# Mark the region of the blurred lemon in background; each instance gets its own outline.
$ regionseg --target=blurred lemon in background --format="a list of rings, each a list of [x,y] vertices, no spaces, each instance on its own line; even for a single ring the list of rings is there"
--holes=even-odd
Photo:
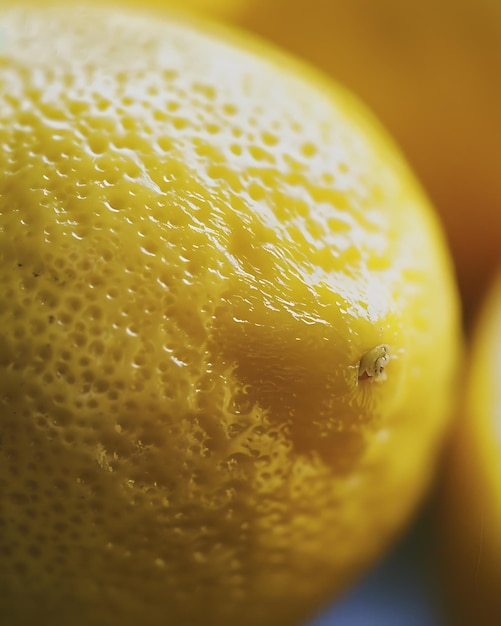
[[[500,595],[501,573],[501,311],[501,274],[497,275],[477,324],[468,369],[469,374],[463,420],[459,422],[446,467],[445,514],[443,520],[443,539],[447,551],[446,576],[450,583],[450,603],[455,619],[454,624],[466,625],[475,623],[493,626],[501,622],[501,599]]]
[[[501,64],[501,3],[496,0],[461,0],[454,2],[383,0],[195,0],[149,0],[156,6],[174,3],[194,8],[247,28],[275,42],[314,64],[345,84],[366,101],[398,141],[441,215],[450,241],[468,316],[473,312],[497,260],[501,257],[498,236],[501,231],[501,179],[499,175],[501,159],[501,82],[498,77]]]
[[[0,269],[3,298],[0,304],[0,432],[1,522],[0,615],[11,626],[213,625],[298,624],[331,595],[339,592],[378,555],[408,519],[433,474],[451,406],[459,354],[459,310],[449,256],[436,217],[399,153],[371,115],[346,92],[270,48],[217,28],[112,8],[26,6],[1,10],[0,89]]]

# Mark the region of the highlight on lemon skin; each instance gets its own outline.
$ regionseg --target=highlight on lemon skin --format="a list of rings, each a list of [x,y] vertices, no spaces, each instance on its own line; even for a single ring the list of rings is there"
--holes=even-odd
[[[205,13],[254,32],[305,59],[345,84],[367,102],[400,144],[439,212],[444,223],[454,256],[468,319],[473,315],[500,256],[498,234],[501,230],[501,185],[499,173],[501,158],[501,84],[498,77],[501,60],[501,3],[496,0],[451,0],[438,3],[433,0],[289,0],[146,0],[156,10],[172,4]],[[117,0],[130,3],[136,0]]]
[[[436,217],[404,161],[372,116],[346,91],[263,44],[226,30],[164,14],[165,18],[103,6],[29,4],[0,8],[0,22],[7,36],[0,51],[0,328],[0,613],[10,626],[133,626],[298,625],[360,574],[403,528],[429,483],[447,426],[458,359],[458,305],[449,256]]]
[[[493,626],[501,622],[501,598],[499,592],[501,577],[501,539],[499,531],[501,527],[501,386],[501,274],[498,269],[497,276],[491,287],[476,324],[468,366],[468,382],[465,393],[462,420],[458,422],[451,447],[446,460],[441,526],[445,560],[443,572],[449,594],[449,606],[452,626],[464,626],[475,623]]]

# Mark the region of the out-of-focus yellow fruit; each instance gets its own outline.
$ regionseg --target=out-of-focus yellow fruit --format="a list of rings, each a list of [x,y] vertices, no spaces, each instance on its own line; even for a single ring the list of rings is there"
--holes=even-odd
[[[464,415],[452,445],[446,469],[445,514],[443,519],[444,541],[447,551],[446,574],[450,582],[451,608],[455,615],[455,624],[495,626],[501,623],[501,414],[501,276],[500,273],[486,301],[477,325],[469,367],[469,381],[467,386]]]
[[[501,228],[501,82],[499,78],[501,63],[501,3],[497,0],[463,0],[444,2],[430,0],[255,0],[147,0],[156,5],[182,3],[252,30],[312,62],[345,84],[366,101],[398,141],[442,216],[449,237],[468,314],[472,311],[501,255],[499,243]]]
[[[270,49],[210,27],[108,8],[26,7],[1,10],[2,46],[0,53],[0,273],[1,277],[0,418],[1,533],[0,614],[8,626],[242,625],[297,624],[331,594],[339,591],[376,556],[405,522],[430,478],[449,410],[458,355],[458,307],[447,251],[434,215],[401,158],[371,116],[349,94]]]

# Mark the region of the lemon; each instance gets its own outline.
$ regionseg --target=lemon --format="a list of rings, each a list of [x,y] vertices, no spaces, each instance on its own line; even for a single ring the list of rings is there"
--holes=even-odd
[[[447,423],[459,353],[458,304],[449,255],[437,219],[405,163],[377,122],[351,95],[270,48],[227,31],[173,15],[160,17],[114,8],[27,5],[1,9],[2,46],[0,53],[0,271],[3,297],[0,303],[0,430],[1,524],[0,613],[8,626],[222,625],[299,624],[330,596],[339,592],[379,554],[408,519],[431,477]]]
[[[501,524],[501,388],[499,384],[501,372],[501,276],[499,271],[477,322],[471,351],[464,405],[463,419],[459,422],[447,461],[445,487],[442,493],[444,502],[442,523],[446,553],[446,574],[450,582],[451,606],[457,624],[483,624],[491,626],[501,623],[501,599],[499,595],[499,586],[501,579],[501,537],[499,531]]]
[[[501,83],[498,78],[501,65],[501,3],[495,0],[465,0],[441,2],[430,0],[403,2],[399,0],[214,0],[147,0],[156,7],[181,3],[254,31],[313,63],[345,84],[366,101],[398,141],[441,215],[449,238],[469,321],[500,257],[498,235],[501,230],[501,180],[499,174],[501,159]]]

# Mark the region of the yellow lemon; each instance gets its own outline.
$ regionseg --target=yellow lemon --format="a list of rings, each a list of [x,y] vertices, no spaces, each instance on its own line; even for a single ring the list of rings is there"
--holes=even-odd
[[[447,421],[458,357],[458,304],[449,259],[438,222],[403,160],[371,115],[343,90],[269,48],[227,32],[171,15],[163,18],[109,7],[30,6],[0,10],[0,276],[0,431],[1,523],[0,614],[8,626],[243,625],[297,624],[359,573],[402,527],[430,479]]]
[[[494,626],[501,623],[501,599],[500,595],[501,569],[501,364],[501,274],[498,274],[477,324],[469,366],[469,379],[466,391],[464,418],[460,423],[451,448],[446,476],[444,531],[447,562],[446,575],[450,578],[451,604],[457,624],[480,624]]]
[[[501,230],[501,178],[498,173],[501,159],[501,85],[498,72],[501,65],[501,3],[496,0],[420,1],[374,0],[147,0],[157,6],[182,3],[252,30],[310,61],[345,84],[366,101],[398,141],[441,215],[449,237],[468,315],[473,311],[497,261],[501,258],[498,235]]]

